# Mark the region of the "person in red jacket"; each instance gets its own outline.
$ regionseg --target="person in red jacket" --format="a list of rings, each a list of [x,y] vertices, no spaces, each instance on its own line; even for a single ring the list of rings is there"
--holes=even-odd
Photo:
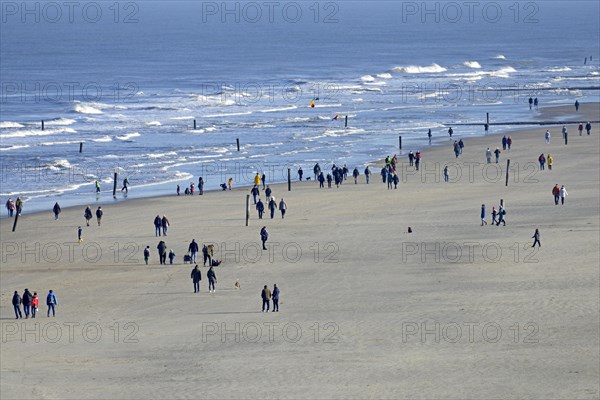
[[[554,197],[555,205],[559,205],[558,204],[560,197],[560,189],[557,183],[552,190],[552,193]]]
[[[31,310],[32,318],[35,318],[38,310],[39,304],[39,299],[37,293],[38,292],[34,292],[31,304]]]

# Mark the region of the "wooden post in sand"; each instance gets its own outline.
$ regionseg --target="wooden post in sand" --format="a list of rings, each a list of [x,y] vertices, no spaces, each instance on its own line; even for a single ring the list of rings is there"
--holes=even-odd
[[[18,220],[19,213],[18,211],[20,210],[15,210],[15,216],[13,226],[12,228],[12,232],[15,232]]]
[[[489,125],[489,113],[486,113],[486,124]]]
[[[113,197],[117,196],[116,195],[117,183],[118,175],[118,174],[115,170],[114,174],[113,191]]]
[[[246,221],[245,225],[248,226],[249,226],[250,208],[250,195],[247,195],[246,198]]]
[[[44,126],[44,122],[42,119],[41,124],[41,130],[44,131],[45,127]]]
[[[240,143],[239,138],[236,138],[237,150],[239,153],[240,149]]]
[[[79,153],[82,153],[83,146],[83,142],[80,142],[79,145]]]
[[[288,168],[288,191],[291,191],[291,170],[292,169]]]
[[[197,124],[195,118],[193,121],[193,129],[196,130],[197,128]]]
[[[399,136],[399,149],[402,150],[402,136]]]
[[[507,159],[506,173],[506,177],[505,186],[508,186],[509,178],[509,173],[510,159]]]
[[[345,119],[345,128],[349,127],[348,126],[348,117],[346,114]]]

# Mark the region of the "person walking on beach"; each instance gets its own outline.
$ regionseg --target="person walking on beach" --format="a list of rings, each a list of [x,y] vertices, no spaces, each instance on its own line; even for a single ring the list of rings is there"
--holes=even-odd
[[[195,186],[193,182],[191,182],[189,187],[189,191],[190,195],[192,195],[193,197],[195,190]]]
[[[78,243],[81,243],[83,241],[82,236],[82,234],[83,230],[81,226],[78,226],[77,235],[78,233]]]
[[[563,126],[562,131],[562,133],[565,144],[566,146],[568,143],[568,132],[566,126]]]
[[[272,291],[273,308],[272,312],[278,312],[279,310],[279,306],[278,301],[279,303],[279,297],[280,291],[276,284],[274,284],[273,293]]]
[[[261,181],[263,188],[264,191],[266,184],[266,175],[264,172],[261,177]]]
[[[282,197],[281,200],[279,204],[279,209],[281,213],[282,218],[283,220],[287,209],[287,205]]]
[[[577,112],[578,111],[580,104],[578,100],[576,100],[574,106],[575,104],[575,108]]]
[[[261,182],[261,178],[258,172],[256,172],[256,174],[254,178],[254,185],[256,186],[260,186]]]
[[[387,172],[387,188],[388,190],[392,189],[393,185],[393,175],[390,167]]]
[[[496,163],[497,165],[499,162],[499,158],[501,151],[500,152],[499,148],[495,148],[497,149],[494,151]]]
[[[127,176],[123,181],[123,186],[121,190],[122,193],[123,191],[124,189],[127,194],[128,192],[128,188],[129,182]]]
[[[565,187],[564,188],[564,184],[562,187],[561,185],[560,191],[561,205],[564,205],[565,199],[565,198],[568,194]]]
[[[464,145],[464,143],[462,139],[460,139],[458,143],[459,148],[459,152],[462,156]]]
[[[409,166],[413,166],[414,162],[414,155],[412,151],[410,151],[408,155],[409,162]]]
[[[101,207],[98,207],[96,211],[96,214],[98,226],[102,225],[101,224],[101,220],[103,215],[103,211]]]
[[[583,125],[581,122],[578,127],[579,136],[582,136],[583,129]]]
[[[397,189],[397,186],[399,182],[399,178],[397,174],[394,171],[393,176],[394,189]]]
[[[552,194],[554,197],[555,205],[558,205],[560,197],[560,189],[557,183],[553,188],[552,190]]]
[[[321,174],[321,168],[319,164],[320,163],[316,163],[313,169],[315,180],[318,178],[319,174]]]
[[[203,195],[204,183],[203,177],[199,177],[198,186],[199,195]]]
[[[353,171],[353,175],[355,182],[356,185],[357,183],[357,179],[359,175],[359,173],[358,168],[355,167]]]
[[[534,100],[534,106],[537,110],[538,106],[538,100],[537,96]]]
[[[47,316],[48,317],[50,316],[50,312],[51,310],[54,318],[55,316],[55,308],[58,304],[56,297],[53,291],[54,290],[49,290],[49,292],[46,299],[46,303],[48,307]]]
[[[59,219],[59,215],[61,212],[61,208],[57,201],[53,207],[53,211],[55,218],[55,220],[57,220]]]
[[[318,175],[319,188],[324,188],[325,177],[324,176],[322,172]]]
[[[26,288],[23,293],[22,298],[23,309],[25,316],[26,319],[28,319],[30,314],[31,308],[31,304],[33,297],[33,296],[30,291]]]
[[[157,250],[158,250],[160,264],[166,264],[167,251],[167,247],[165,242],[162,239],[157,246]]]
[[[503,223],[503,226],[506,226],[506,223],[505,218],[506,212],[503,206],[501,205],[498,212],[498,220],[496,224],[498,227],[500,223]]]
[[[193,282],[194,288],[194,293],[199,293],[200,291],[201,272],[197,264],[194,267],[191,272],[191,276],[190,276]]]
[[[450,127],[449,126],[448,132],[450,139],[452,139],[453,131],[454,130]]]
[[[23,207],[23,202],[20,197],[17,197],[15,204],[15,209],[17,213],[17,215],[21,216]]]
[[[490,124],[486,123],[484,125],[484,134],[487,135],[489,130],[489,125]]]
[[[173,249],[170,249],[168,255],[169,260],[171,265],[175,264],[174,263],[174,260],[176,256],[175,251],[174,253]]]
[[[297,172],[299,180],[300,181],[302,181],[303,173],[302,167],[300,166]]]
[[[12,298],[12,303],[14,310],[16,318],[14,319],[17,319],[22,318],[22,314],[21,309],[22,299],[20,295],[19,296],[18,291],[14,291],[14,294]]]
[[[497,211],[495,207],[493,207],[491,215],[492,219],[491,221],[491,225],[493,225],[497,223],[497,219],[496,221],[497,215]]]
[[[264,226],[261,228],[260,235],[262,243],[263,250],[267,250],[266,245],[266,243],[268,239],[268,232],[265,226]]]
[[[177,197],[178,196],[180,196],[180,189],[181,191],[179,183],[176,188]]]
[[[485,204],[482,204],[481,209],[481,215],[480,213],[481,219],[481,226],[487,225],[486,217],[486,213]]]
[[[95,185],[96,193],[100,193],[101,189],[100,191],[100,183],[97,179],[95,182]]]
[[[209,283],[209,294],[212,290],[213,294],[215,291],[215,285],[217,282],[216,274],[215,273],[213,269],[213,268],[212,264],[207,272],[207,276]]]
[[[92,218],[92,212],[90,206],[87,206],[84,212],[84,217],[86,221],[86,226],[89,226],[89,223]]]
[[[9,217],[12,217],[14,212],[15,207],[13,202],[11,198],[8,198],[7,202],[5,204],[8,214]]]
[[[486,151],[486,160],[489,165],[491,162],[492,153],[489,147],[488,147]]]
[[[540,170],[544,170],[544,166],[545,166],[546,159],[543,153],[538,157],[538,158]]]
[[[530,97],[528,101],[529,103],[529,108],[531,111],[533,103],[533,98]]]
[[[266,201],[267,201],[271,198],[272,192],[271,188],[268,185],[265,190]]]
[[[256,208],[258,212],[258,218],[261,219],[262,219],[263,214],[264,210],[264,204],[261,199],[259,199],[256,205]]]
[[[510,135],[509,137],[508,135],[507,142],[508,151],[510,151],[512,143],[512,139]]]
[[[158,214],[157,215],[154,220],[155,232],[155,236],[157,237],[161,236],[162,226],[162,220]]]
[[[32,318],[34,318],[36,317],[39,305],[39,299],[37,293],[38,292],[34,292],[31,304],[31,308]]]
[[[449,172],[447,164],[444,168],[443,172],[444,180],[445,182],[449,182]]]
[[[454,153],[456,158],[458,158],[460,154],[460,149],[457,141],[454,141],[453,148]]]
[[[167,232],[170,225],[170,223],[164,214],[161,220],[161,225],[162,231],[164,236],[167,236]]]
[[[585,126],[585,127],[588,137],[590,134],[592,126],[590,122],[587,122]]]
[[[549,154],[547,156],[547,161],[548,169],[551,170],[552,170],[553,161],[553,157]]]
[[[146,246],[143,253],[145,263],[147,266],[149,261],[150,255],[150,246]]]
[[[232,190],[233,180],[233,179],[231,176],[228,180],[228,186],[229,190]]]
[[[540,234],[539,229],[536,229],[532,238],[534,238],[534,241],[532,247],[535,247],[536,243],[538,244],[538,247],[541,247],[540,238]]]
[[[549,130],[547,130],[545,134],[545,138],[546,144],[549,144],[550,143],[550,139],[551,135]]]
[[[192,262],[195,264],[196,262],[197,253],[199,249],[199,247],[194,238],[189,245],[188,248],[188,252],[190,253]]]
[[[417,151],[415,155],[415,167],[418,172],[419,168],[422,156],[420,152],[421,151]]]
[[[272,295],[270,290],[268,289],[267,285],[265,285],[261,293],[262,303],[262,312],[269,312],[270,306],[270,300]]]
[[[429,129],[428,132],[428,136],[429,144],[431,144],[432,134],[431,129]]]
[[[270,211],[270,216],[272,220],[274,218],[274,214],[277,209],[277,204],[274,198],[275,197],[271,197],[270,201],[269,199],[268,207]]]
[[[259,195],[259,190],[257,186],[255,184],[251,190],[251,193],[253,197],[254,206],[255,205],[257,204],[257,198]]]
[[[507,144],[507,140],[506,136],[503,136],[502,141],[502,146],[504,151],[506,150]]]

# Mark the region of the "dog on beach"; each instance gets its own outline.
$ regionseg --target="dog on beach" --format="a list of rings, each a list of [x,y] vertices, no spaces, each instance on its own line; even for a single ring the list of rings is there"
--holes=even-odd
[[[242,289],[241,288],[241,286],[239,280],[240,279],[236,280],[235,284],[234,286],[236,290]]]

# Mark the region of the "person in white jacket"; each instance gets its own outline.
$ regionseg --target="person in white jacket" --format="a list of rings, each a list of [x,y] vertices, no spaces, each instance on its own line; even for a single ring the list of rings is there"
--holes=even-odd
[[[565,199],[565,198],[568,194],[564,185],[562,185],[560,190],[561,204],[564,205]]]

